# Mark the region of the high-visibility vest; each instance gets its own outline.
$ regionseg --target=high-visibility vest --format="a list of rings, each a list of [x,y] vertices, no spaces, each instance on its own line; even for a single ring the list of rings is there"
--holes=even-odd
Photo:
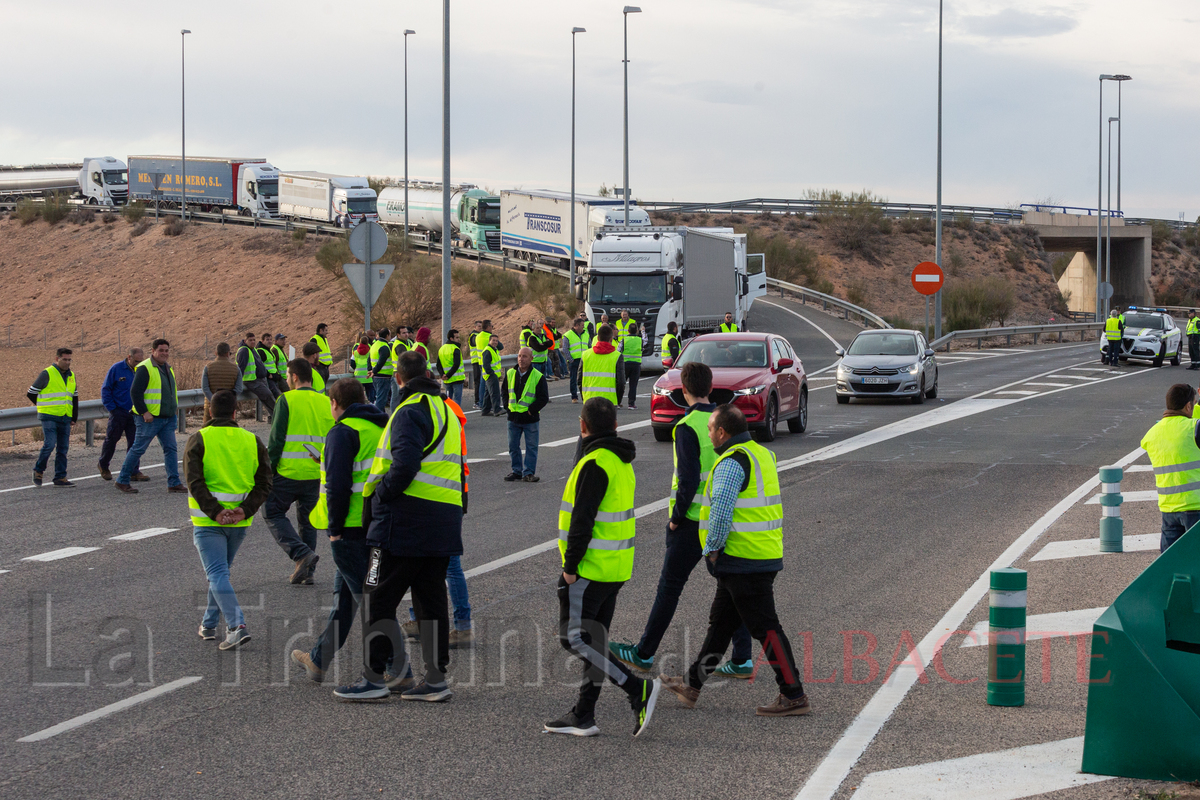
[[[635,321],[631,319],[627,321],[619,319],[612,324],[616,334],[618,349],[620,344],[628,334]]]
[[[359,354],[356,350],[352,355],[352,363],[354,370],[354,376],[361,384],[368,384],[372,383],[372,379],[368,374],[370,367],[370,353],[364,354]]]
[[[438,358],[443,374],[443,382],[448,384],[465,381],[465,375],[462,368],[462,362],[460,356],[460,365],[457,371],[451,374],[455,353],[459,351],[459,347],[453,343],[448,343],[441,346],[438,354]]]
[[[662,335],[661,342],[661,358],[673,358],[670,346],[672,342],[678,342],[678,337],[670,333]]]
[[[369,351],[370,363],[373,366],[378,363],[381,352],[391,347],[385,340],[376,340],[371,346]],[[394,358],[390,358],[385,361],[384,366],[375,372],[376,376],[383,377],[392,375],[394,371]]]
[[[251,348],[243,344],[238,353],[239,358],[242,350],[246,351],[247,355],[247,364],[242,375],[244,382],[251,382],[257,379],[257,361],[255,355],[255,348]]]
[[[491,333],[482,331],[475,334],[475,341],[472,352],[472,363],[482,364],[482,352],[486,348],[492,337]]]
[[[269,347],[260,346],[256,349],[259,354],[263,362],[266,371],[269,376],[273,376],[278,374],[278,366],[275,359],[274,354]]]
[[[626,363],[641,363],[642,359],[642,355],[643,341],[640,335],[635,334],[631,334],[624,339],[622,345],[622,353]]]
[[[238,427],[208,425],[198,430],[204,444],[203,459],[203,472],[205,484],[211,495],[226,509],[236,509],[254,487],[254,480],[258,465],[258,439],[252,432]],[[251,516],[233,525],[222,526],[202,511],[197,501],[189,493],[188,504],[193,525],[200,527],[250,527],[252,520]]]
[[[324,394],[326,388],[326,384],[320,373],[314,368],[312,371],[312,387],[315,392]]]
[[[481,360],[484,379],[498,378],[500,373],[500,361],[498,352],[492,347],[489,339],[481,352],[490,354],[490,373],[489,370],[489,363]]]
[[[1110,341],[1116,341],[1121,339],[1120,320],[1114,317],[1109,317],[1105,323],[1105,331],[1106,339]]]
[[[468,341],[469,359],[472,364],[479,364],[480,352],[477,342],[478,332],[471,332],[468,336]]]
[[[343,525],[347,527],[362,527],[364,497],[363,492],[383,430],[382,426],[360,418],[343,418],[334,426],[345,425],[355,430],[359,438],[359,448],[352,463],[351,496],[349,505]],[[310,515],[309,521],[316,528],[324,530],[329,529],[329,523],[327,499],[327,479],[324,456],[320,465],[320,493],[318,501]]]
[[[534,334],[532,330],[528,328],[522,328],[519,334],[518,341],[518,347],[525,347],[530,346],[530,342]]]
[[[271,350],[274,354],[276,363],[276,374],[282,378],[286,379],[287,368],[288,360],[286,355],[282,349],[277,345],[272,345]]]
[[[1148,453],[1154,470],[1159,510],[1164,513],[1200,510],[1200,451],[1195,442],[1197,420],[1179,416],[1161,418],[1143,437],[1141,445]]]
[[[400,356],[411,349],[410,345],[407,341],[397,338],[390,344],[392,356],[390,366],[393,369],[397,368]]]
[[[582,359],[582,373],[580,379],[580,387],[584,402],[593,397],[604,397],[615,405],[617,401],[617,379],[616,372],[617,362],[621,357],[621,353],[617,351],[605,354],[597,354],[593,348],[584,352]]]
[[[539,381],[543,379],[542,373],[538,370],[530,368],[520,399],[515,395],[515,387],[518,381],[518,372],[516,368],[510,368],[507,373],[508,405],[509,411],[515,413],[525,413],[535,400],[536,394],[536,388]]]
[[[279,475],[295,480],[316,480],[320,478],[320,465],[313,460],[304,445],[312,445],[319,451],[323,451],[325,437],[334,424],[328,399],[316,391],[303,388],[283,393],[282,398],[286,401],[288,413],[284,449],[277,468]]]
[[[568,344],[572,360],[576,360],[581,358],[585,350],[588,349],[588,339],[586,333],[580,334],[576,334],[574,330],[570,330],[564,335]]]
[[[549,350],[538,350],[534,349],[532,353],[532,361],[535,363],[544,363],[548,361]],[[538,343],[539,345],[543,345],[547,342],[547,338],[543,332],[539,331],[533,331],[529,337],[529,341]]]
[[[719,327],[719,331],[722,333],[740,332],[736,323],[726,323],[722,322]]]
[[[38,414],[57,416],[71,416],[73,411],[73,400],[76,390],[76,379],[73,371],[65,381],[59,369],[52,365],[46,369],[48,380],[47,386],[43,388],[37,397],[36,408]]]
[[[311,341],[317,343],[320,350],[318,357],[318,363],[324,366],[330,366],[333,362],[332,355],[326,337],[317,334],[312,337]]]
[[[731,446],[715,460],[701,500],[699,535],[701,546],[706,544],[713,486],[713,477],[719,464],[739,451],[747,454],[750,470],[746,489],[738,495],[733,511],[731,527],[724,548],[725,553],[734,557],[757,560],[782,559],[782,541],[783,511],[775,456],[773,452],[752,441]]]
[[[419,470],[403,493],[410,496],[457,506],[462,506],[463,468],[461,425],[457,417],[440,397],[423,393],[414,393],[398,406],[390,418],[386,429],[379,442],[364,489],[364,497],[371,497],[380,481],[390,468],[392,462],[391,447],[391,432],[396,414],[408,405],[425,403],[430,412],[433,424],[433,437],[426,446]]]
[[[421,342],[415,342],[410,349],[411,351],[420,353],[426,360],[428,365],[429,359],[429,353],[427,345]]]
[[[686,514],[687,520],[700,520],[703,488],[710,477],[712,467],[716,460],[716,455],[709,439],[707,425],[712,412],[693,410],[686,413],[676,424],[672,430],[672,441],[674,442],[681,425],[691,428],[697,436],[700,448],[700,483]],[[679,467],[678,454],[673,447],[674,465],[669,502],[669,516],[673,515],[678,484],[678,473]]]
[[[157,417],[161,415],[162,384],[161,374],[152,359],[148,358],[137,365],[137,368],[145,367],[148,374],[148,383],[143,398],[148,412]],[[176,382],[175,393],[176,406],[178,409],[178,391]],[[169,370],[174,380],[173,368],[169,367]]]
[[[585,579],[606,582],[622,582],[631,579],[635,548],[636,522],[634,504],[636,477],[631,463],[626,463],[616,454],[606,448],[597,448],[582,457],[575,466],[564,488],[558,518],[558,545],[564,565],[578,476],[586,464],[595,463],[606,473],[608,481],[607,491],[601,501],[592,529],[592,536],[585,555],[579,562],[576,574]]]

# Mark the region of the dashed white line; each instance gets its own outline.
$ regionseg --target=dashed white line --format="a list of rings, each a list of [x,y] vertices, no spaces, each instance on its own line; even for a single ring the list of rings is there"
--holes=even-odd
[[[165,528],[157,527],[109,537],[110,540],[123,541],[132,541],[139,540],[177,531],[180,529],[172,528]]]
[[[74,546],[60,549],[21,559],[23,561],[49,562],[95,551],[101,549],[97,547],[84,547]]]
[[[42,488],[55,488],[52,486],[45,486],[40,487],[36,486],[32,484],[4,489],[0,489],[0,493],[5,493]],[[102,477],[98,474],[70,478],[74,482],[94,479]],[[157,464],[141,465],[140,468],[143,471],[165,466],[165,463],[155,463]],[[181,465],[184,462],[180,461]]]
[[[45,740],[140,704],[157,697],[195,683],[202,680],[202,676],[193,676],[179,679],[157,687],[68,720],[30,735],[17,739],[18,743],[31,743]]]
[[[789,308],[759,297],[758,301],[770,306],[780,309],[802,320],[811,326],[823,335],[837,347],[842,347],[842,343],[829,334],[827,331],[808,318]]]

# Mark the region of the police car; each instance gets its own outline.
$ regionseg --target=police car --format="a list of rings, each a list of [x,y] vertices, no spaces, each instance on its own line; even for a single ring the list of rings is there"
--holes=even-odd
[[[1182,333],[1169,313],[1164,308],[1148,308],[1131,306],[1124,313],[1124,332],[1120,341],[1119,360],[1135,359],[1152,361],[1155,367],[1162,366],[1164,360],[1169,359],[1174,367],[1180,365]],[[1107,346],[1106,335],[1101,330],[1100,337],[1101,361]]]

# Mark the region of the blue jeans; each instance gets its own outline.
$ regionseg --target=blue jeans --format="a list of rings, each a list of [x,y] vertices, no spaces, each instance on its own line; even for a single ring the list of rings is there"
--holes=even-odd
[[[449,559],[446,576],[450,599],[454,610],[454,624],[455,630],[463,631],[471,629],[471,610],[465,576],[461,564],[461,556],[454,556]],[[410,621],[416,619],[414,608],[410,607],[409,612]]]
[[[34,467],[34,471],[40,473],[44,472],[48,464],[50,453],[55,451],[55,467],[54,480],[65,479],[67,474],[67,455],[69,447],[71,424],[71,416],[39,415],[39,420],[43,431],[44,443]]]
[[[373,378],[374,396],[373,402],[380,411],[385,411],[389,405],[391,400],[391,387],[388,385],[394,383],[393,376],[377,376]]]
[[[129,449],[118,478],[118,483],[128,485],[133,475],[139,468],[141,458],[156,437],[162,447],[169,487],[182,485],[179,474],[175,431],[177,423],[176,416],[167,417],[155,417],[148,423],[139,415],[136,421],[136,433],[134,443]]]
[[[445,385],[450,399],[451,399],[461,407],[464,381],[456,381]]]
[[[227,626],[234,628],[244,624],[244,616],[230,581],[230,567],[249,527],[194,526],[194,544],[199,554],[209,582],[207,605],[202,621],[203,628],[216,628],[220,616],[224,616]]]
[[[539,423],[516,423],[510,420],[508,424],[508,447],[513,473],[528,475],[536,474],[539,438]],[[523,433],[526,447],[524,462],[524,469],[522,470],[520,443]]]
[[[1200,510],[1190,510],[1179,512],[1163,513],[1160,544],[1160,552],[1164,551],[1180,537],[1200,521]]]
[[[390,401],[387,400],[388,395],[384,393],[384,402],[388,404],[394,409],[399,404],[399,397],[402,390],[400,386],[395,382],[394,378],[388,378],[391,382],[390,389]],[[377,405],[380,399],[377,396]]]
[[[368,570],[369,549],[364,539],[342,539],[329,542],[336,569],[333,587],[334,601],[327,624],[320,637],[310,651],[310,657],[318,667],[331,663],[337,651],[344,645],[354,621],[354,616],[360,605],[364,579]]]
[[[548,373],[548,365],[546,361],[534,361],[531,366],[536,369],[545,377]]]
[[[578,398],[578,393],[581,370],[581,359],[573,359],[571,362],[569,375],[570,379],[570,392],[573,401]]]
[[[561,378],[566,377],[566,368],[564,364],[564,356],[561,350],[555,349],[550,352],[550,357],[556,377]]]
[[[367,403],[374,404],[375,398],[375,392],[373,380],[369,380],[365,382],[360,382],[363,387],[367,399]]]

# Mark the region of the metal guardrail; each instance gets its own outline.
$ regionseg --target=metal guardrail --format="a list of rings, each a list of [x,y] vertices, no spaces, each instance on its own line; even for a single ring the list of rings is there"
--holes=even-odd
[[[982,349],[982,339],[1006,337],[1009,345],[1013,336],[1024,335],[1032,335],[1036,345],[1039,336],[1056,333],[1061,343],[1063,333],[1080,332],[1080,342],[1085,341],[1085,336],[1088,331],[1099,331],[1103,329],[1104,322],[1091,322],[1087,323],[1057,323],[1042,325],[1016,326],[954,331],[930,342],[929,346],[934,350],[945,344],[945,351],[949,352],[951,340],[960,339],[976,339],[978,349]]]
[[[830,201],[799,199],[752,198],[743,200],[713,203],[650,202],[638,200],[638,206],[648,211],[676,213],[775,214],[819,214],[842,206]],[[968,216],[975,221],[991,220],[1008,224],[1019,223],[1024,215],[1019,209],[986,207],[942,205],[943,218]],[[912,216],[933,218],[937,209],[933,204],[874,202],[868,204],[882,210],[885,216],[894,218]]]
[[[842,311],[844,319],[849,319],[852,315],[858,317],[867,327],[888,328],[894,327],[881,317],[861,307],[827,294],[779,280],[768,278],[767,283],[769,288],[775,288],[779,290],[781,299],[787,291],[800,296],[802,304],[809,302],[822,305],[823,310],[829,310],[830,306]]]

